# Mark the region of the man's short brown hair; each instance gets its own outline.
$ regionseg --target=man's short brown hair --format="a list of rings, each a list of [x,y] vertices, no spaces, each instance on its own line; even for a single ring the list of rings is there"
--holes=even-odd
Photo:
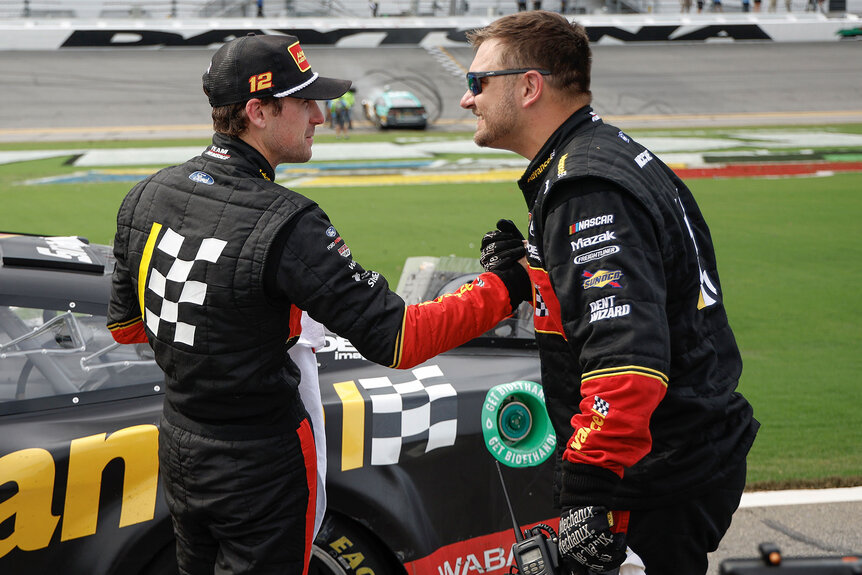
[[[213,128],[215,132],[223,133],[229,136],[238,137],[245,133],[248,127],[248,117],[245,110],[246,102],[242,102],[212,108]],[[266,97],[261,99],[261,106],[273,106],[273,115],[278,116],[282,108],[282,98]]]
[[[591,50],[585,28],[576,22],[570,22],[563,16],[555,12],[537,10],[515,13],[499,18],[486,27],[467,33],[467,40],[477,49],[483,42],[494,39],[499,40],[504,51],[500,56],[500,64],[505,68],[541,68],[550,70],[552,74],[546,80],[550,86],[564,92],[572,91],[590,95]]]

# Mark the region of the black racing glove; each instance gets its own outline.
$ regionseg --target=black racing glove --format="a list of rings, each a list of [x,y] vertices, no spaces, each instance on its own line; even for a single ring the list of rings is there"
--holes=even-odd
[[[628,522],[628,512],[609,512],[613,494],[620,481],[620,476],[605,468],[563,460],[562,465],[560,503],[563,509],[561,516],[559,535],[559,549],[561,559],[575,574],[587,570],[600,573],[612,570],[619,566],[626,558],[626,545],[625,532]]]
[[[503,281],[509,293],[512,310],[516,310],[522,301],[532,301],[532,284],[525,269],[518,261],[526,255],[523,236],[511,220],[500,219],[497,223],[497,229],[486,233],[482,239],[480,261],[484,269],[495,274]]]
[[[502,269],[515,264],[526,255],[523,236],[512,220],[500,219],[497,223],[497,229],[490,231],[483,236],[481,244],[481,253],[480,262],[486,271],[492,271],[498,268]]]
[[[586,569],[592,572],[603,573],[619,567],[626,558],[626,540],[624,532],[612,533],[613,516],[609,510],[602,506],[566,508],[561,515],[559,527],[559,550],[561,561],[576,573],[582,572]]]

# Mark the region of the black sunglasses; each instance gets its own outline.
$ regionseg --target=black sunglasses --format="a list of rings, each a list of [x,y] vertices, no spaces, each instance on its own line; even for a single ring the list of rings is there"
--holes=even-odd
[[[551,75],[550,71],[545,69],[531,68],[522,68],[520,69],[510,69],[493,71],[477,72],[467,72],[466,76],[468,88],[474,96],[478,95],[482,92],[481,80],[482,78],[498,76],[522,74],[531,71],[535,71],[543,75]]]

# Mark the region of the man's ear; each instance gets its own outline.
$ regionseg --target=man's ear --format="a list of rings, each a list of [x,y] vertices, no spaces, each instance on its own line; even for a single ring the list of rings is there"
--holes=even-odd
[[[252,98],[246,102],[245,107],[246,114],[248,118],[249,124],[252,124],[259,128],[264,128],[266,123],[261,100],[256,98]]]
[[[537,71],[532,70],[525,73],[521,85],[521,90],[520,94],[522,107],[526,108],[530,107],[538,102],[545,90],[545,85],[544,77]]]

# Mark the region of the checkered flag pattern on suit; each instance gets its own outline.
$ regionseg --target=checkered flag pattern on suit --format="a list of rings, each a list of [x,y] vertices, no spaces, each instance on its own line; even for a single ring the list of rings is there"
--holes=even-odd
[[[592,410],[598,413],[603,416],[607,416],[609,409],[609,403],[602,399],[596,395],[594,398],[594,404]]]
[[[185,315],[182,310],[186,309],[188,304],[199,306],[203,304],[207,291],[207,283],[189,280],[192,269],[196,262],[203,261],[215,263],[224,249],[226,242],[215,238],[206,238],[202,240],[193,259],[185,260],[179,257],[180,251],[186,238],[168,228],[155,248],[173,259],[165,275],[153,266],[148,279],[147,289],[158,297],[158,305],[152,305],[152,297],[148,301],[145,312],[147,328],[157,335],[161,326],[169,324],[174,326],[174,341],[193,346],[196,326],[190,323],[181,321],[180,317]]]
[[[544,317],[549,315],[548,309],[542,297],[538,287],[535,288],[536,299],[535,316],[540,317]]]
[[[426,453],[434,449],[453,445],[457,434],[457,393],[449,382],[436,381],[444,375],[437,365],[412,369],[415,379],[402,383],[392,383],[388,377],[357,379],[371,400],[372,414],[371,465],[397,464],[405,447],[412,453]]]

